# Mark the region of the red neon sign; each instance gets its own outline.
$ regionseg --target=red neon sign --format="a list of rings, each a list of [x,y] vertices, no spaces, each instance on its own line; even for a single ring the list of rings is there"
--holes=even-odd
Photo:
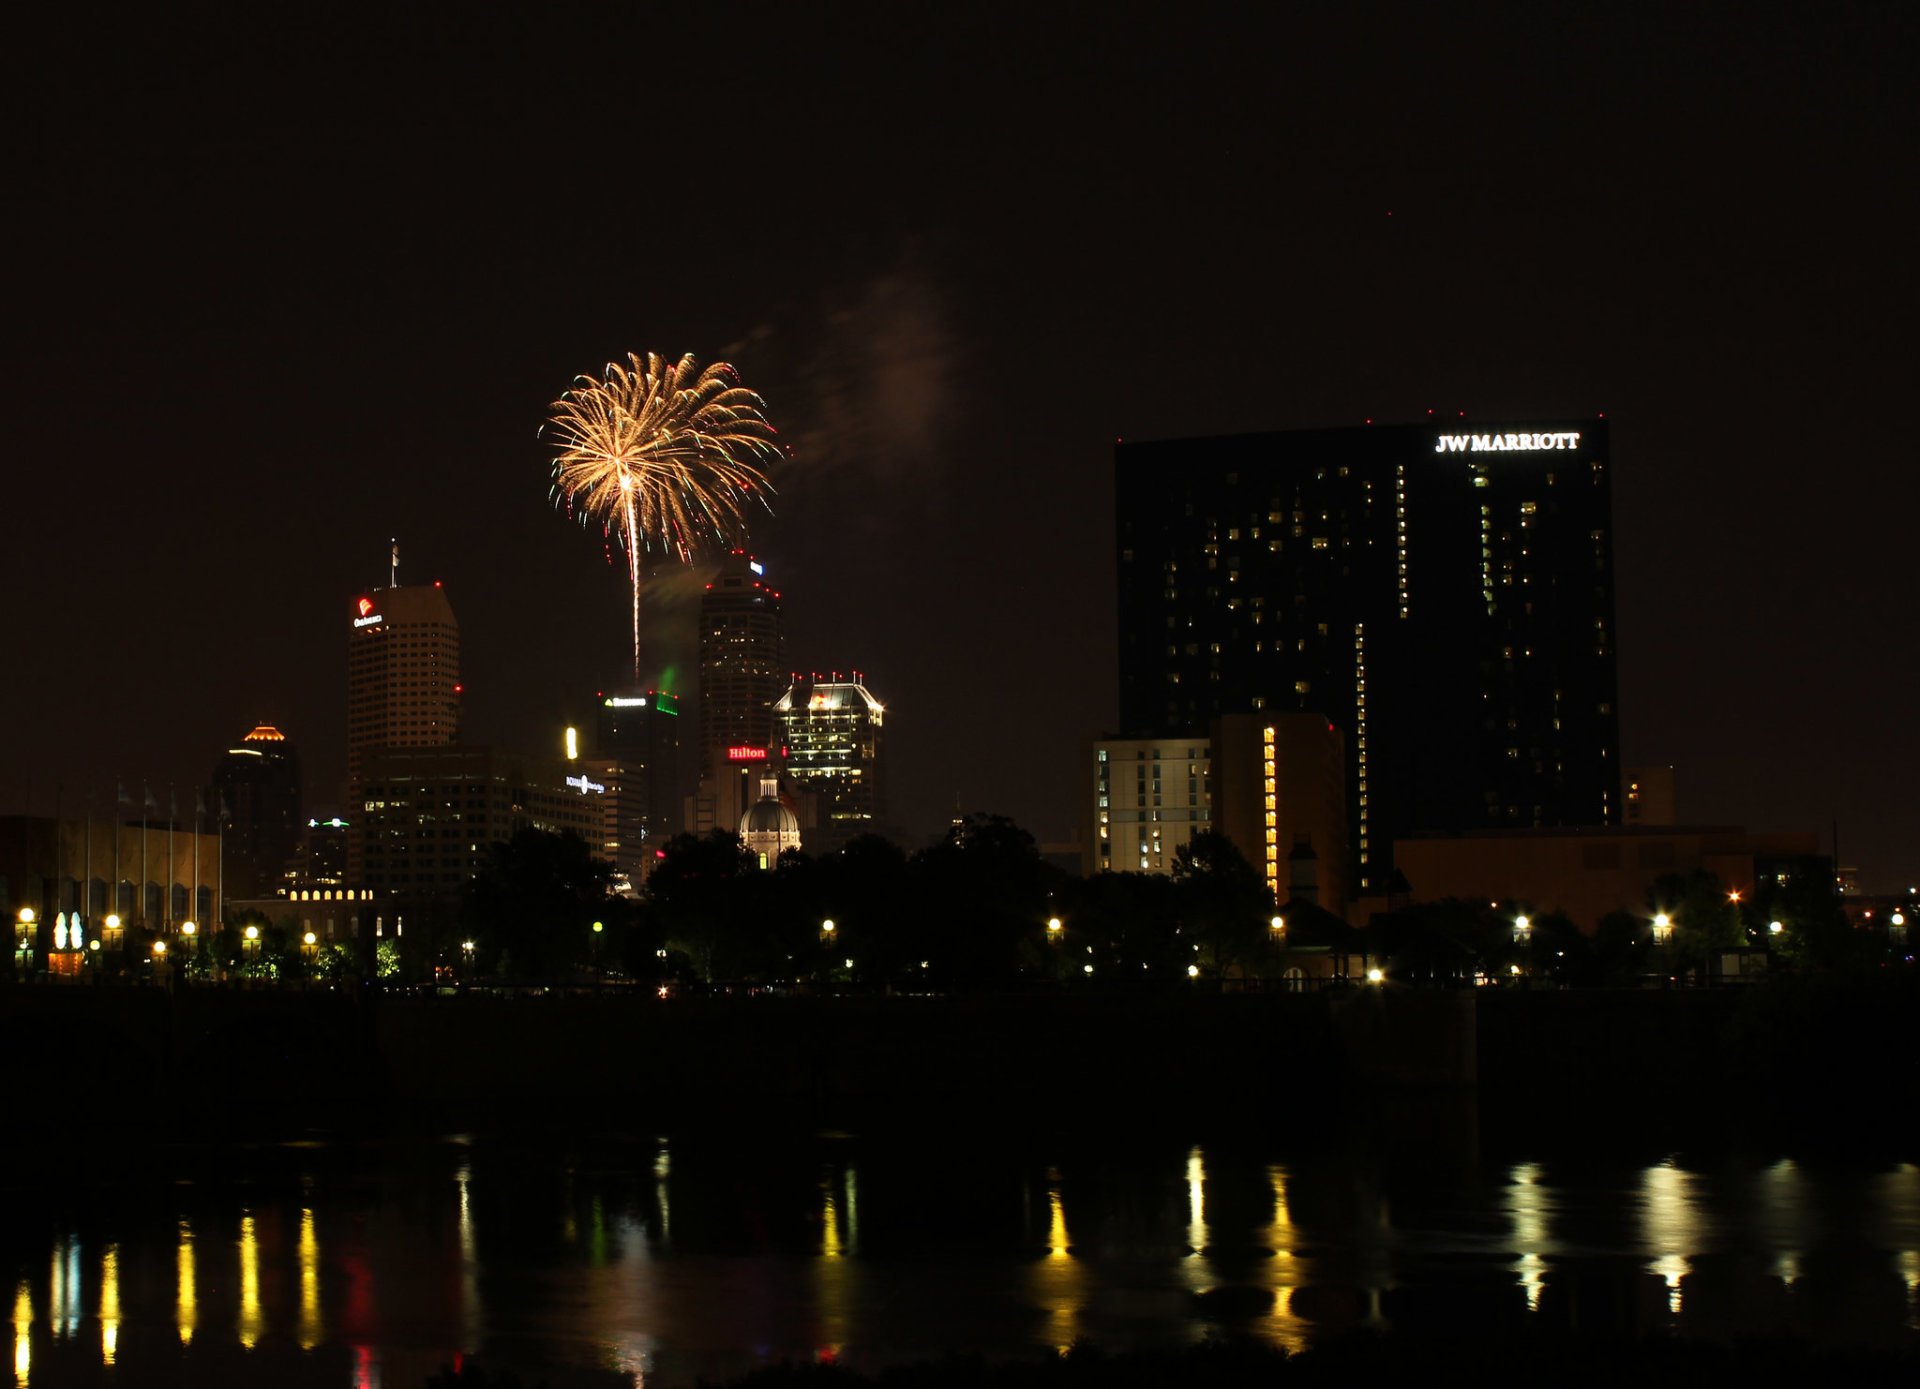
[[[727,751],[727,758],[732,761],[752,761],[765,760],[769,754],[765,748],[750,746],[728,746]]]
[[[364,596],[359,598],[357,603],[359,615],[363,617],[368,615],[373,611],[374,605],[370,598]]]

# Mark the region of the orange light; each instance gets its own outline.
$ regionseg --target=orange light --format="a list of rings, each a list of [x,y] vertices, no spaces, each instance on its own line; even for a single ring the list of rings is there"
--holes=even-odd
[[[359,615],[363,617],[369,615],[372,611],[374,606],[370,598],[364,596],[359,599],[357,604]]]

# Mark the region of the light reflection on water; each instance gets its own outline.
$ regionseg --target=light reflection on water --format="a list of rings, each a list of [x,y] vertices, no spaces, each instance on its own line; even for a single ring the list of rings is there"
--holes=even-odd
[[[308,1168],[231,1189],[199,1182],[168,1211],[49,1216],[38,1234],[9,1235],[0,1252],[14,1261],[14,1384],[59,1388],[114,1366],[146,1378],[171,1353],[202,1382],[409,1386],[462,1357],[505,1358],[554,1385],[691,1383],[780,1358],[846,1360],[864,1368],[966,1348],[1004,1356],[1076,1343],[1171,1344],[1222,1331],[1296,1349],[1328,1331],[1417,1311],[1427,1296],[1453,1296],[1451,1316],[1477,1316],[1461,1289],[1485,1289],[1485,1316],[1505,1305],[1562,1324],[1638,1305],[1628,1277],[1644,1280],[1656,1319],[1620,1327],[1824,1331],[1837,1303],[1855,1309],[1841,1335],[1870,1341],[1920,1330],[1920,1166],[1841,1174],[1779,1162],[1700,1169],[1675,1160],[1599,1172],[1526,1162],[1412,1184],[1364,1163],[1273,1161],[1200,1147],[1025,1166],[1022,1159],[962,1159],[922,1168],[919,1155],[834,1152],[733,1160],[657,1143],[638,1153],[547,1167],[502,1161],[482,1144],[410,1158],[400,1172]]]

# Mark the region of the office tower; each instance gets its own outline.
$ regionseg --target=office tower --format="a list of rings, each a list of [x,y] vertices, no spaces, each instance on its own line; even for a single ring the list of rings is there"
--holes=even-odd
[[[262,723],[222,756],[212,775],[205,825],[214,826],[224,809],[226,820],[223,838],[225,895],[242,900],[268,896],[286,875],[297,856],[301,843],[304,815],[300,766],[294,744],[277,728]]]
[[[1115,451],[1122,733],[1147,738],[1195,735],[1219,715],[1304,711],[1323,713],[1344,737],[1351,889],[1379,895],[1391,885],[1393,841],[1423,830],[1617,823],[1619,790],[1609,457],[1605,423],[1577,422],[1335,429],[1118,445]]]
[[[719,574],[703,594],[700,606],[701,734],[701,777],[719,777],[729,748],[768,748],[773,731],[772,705],[786,687],[783,628],[778,594],[765,576],[764,566],[742,550],[727,554]]]
[[[361,810],[349,828],[349,884],[405,899],[451,899],[487,864],[493,844],[507,842],[521,829],[575,834],[595,846],[602,832],[604,784],[557,757],[525,756],[479,744],[453,747],[387,747],[368,750],[362,763]]]
[[[852,679],[797,678],[774,704],[776,750],[792,786],[803,798],[802,826],[810,853],[832,852],[860,834],[879,831],[886,824],[883,743],[884,708],[864,686],[860,672],[852,672]]]
[[[353,600],[349,641],[348,780],[358,782],[364,754],[375,748],[419,748],[445,746],[457,740],[461,688],[459,627],[443,587],[438,584],[375,589]]]
[[[640,693],[598,696],[588,760],[607,789],[603,801],[607,821],[600,853],[629,884],[636,885],[643,879],[651,850],[680,831],[683,808],[679,777],[681,722],[677,697],[651,690]]]

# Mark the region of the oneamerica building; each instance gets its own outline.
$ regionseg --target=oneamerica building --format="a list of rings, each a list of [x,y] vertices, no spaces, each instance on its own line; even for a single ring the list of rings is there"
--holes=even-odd
[[[1201,732],[1220,716],[1303,710],[1323,714],[1344,738],[1350,895],[1383,896],[1394,888],[1393,841],[1425,832],[1619,823],[1620,805],[1610,458],[1607,422],[1598,420],[1465,422],[1296,431],[1118,444],[1115,460],[1121,723],[1127,737],[1164,738]]]

